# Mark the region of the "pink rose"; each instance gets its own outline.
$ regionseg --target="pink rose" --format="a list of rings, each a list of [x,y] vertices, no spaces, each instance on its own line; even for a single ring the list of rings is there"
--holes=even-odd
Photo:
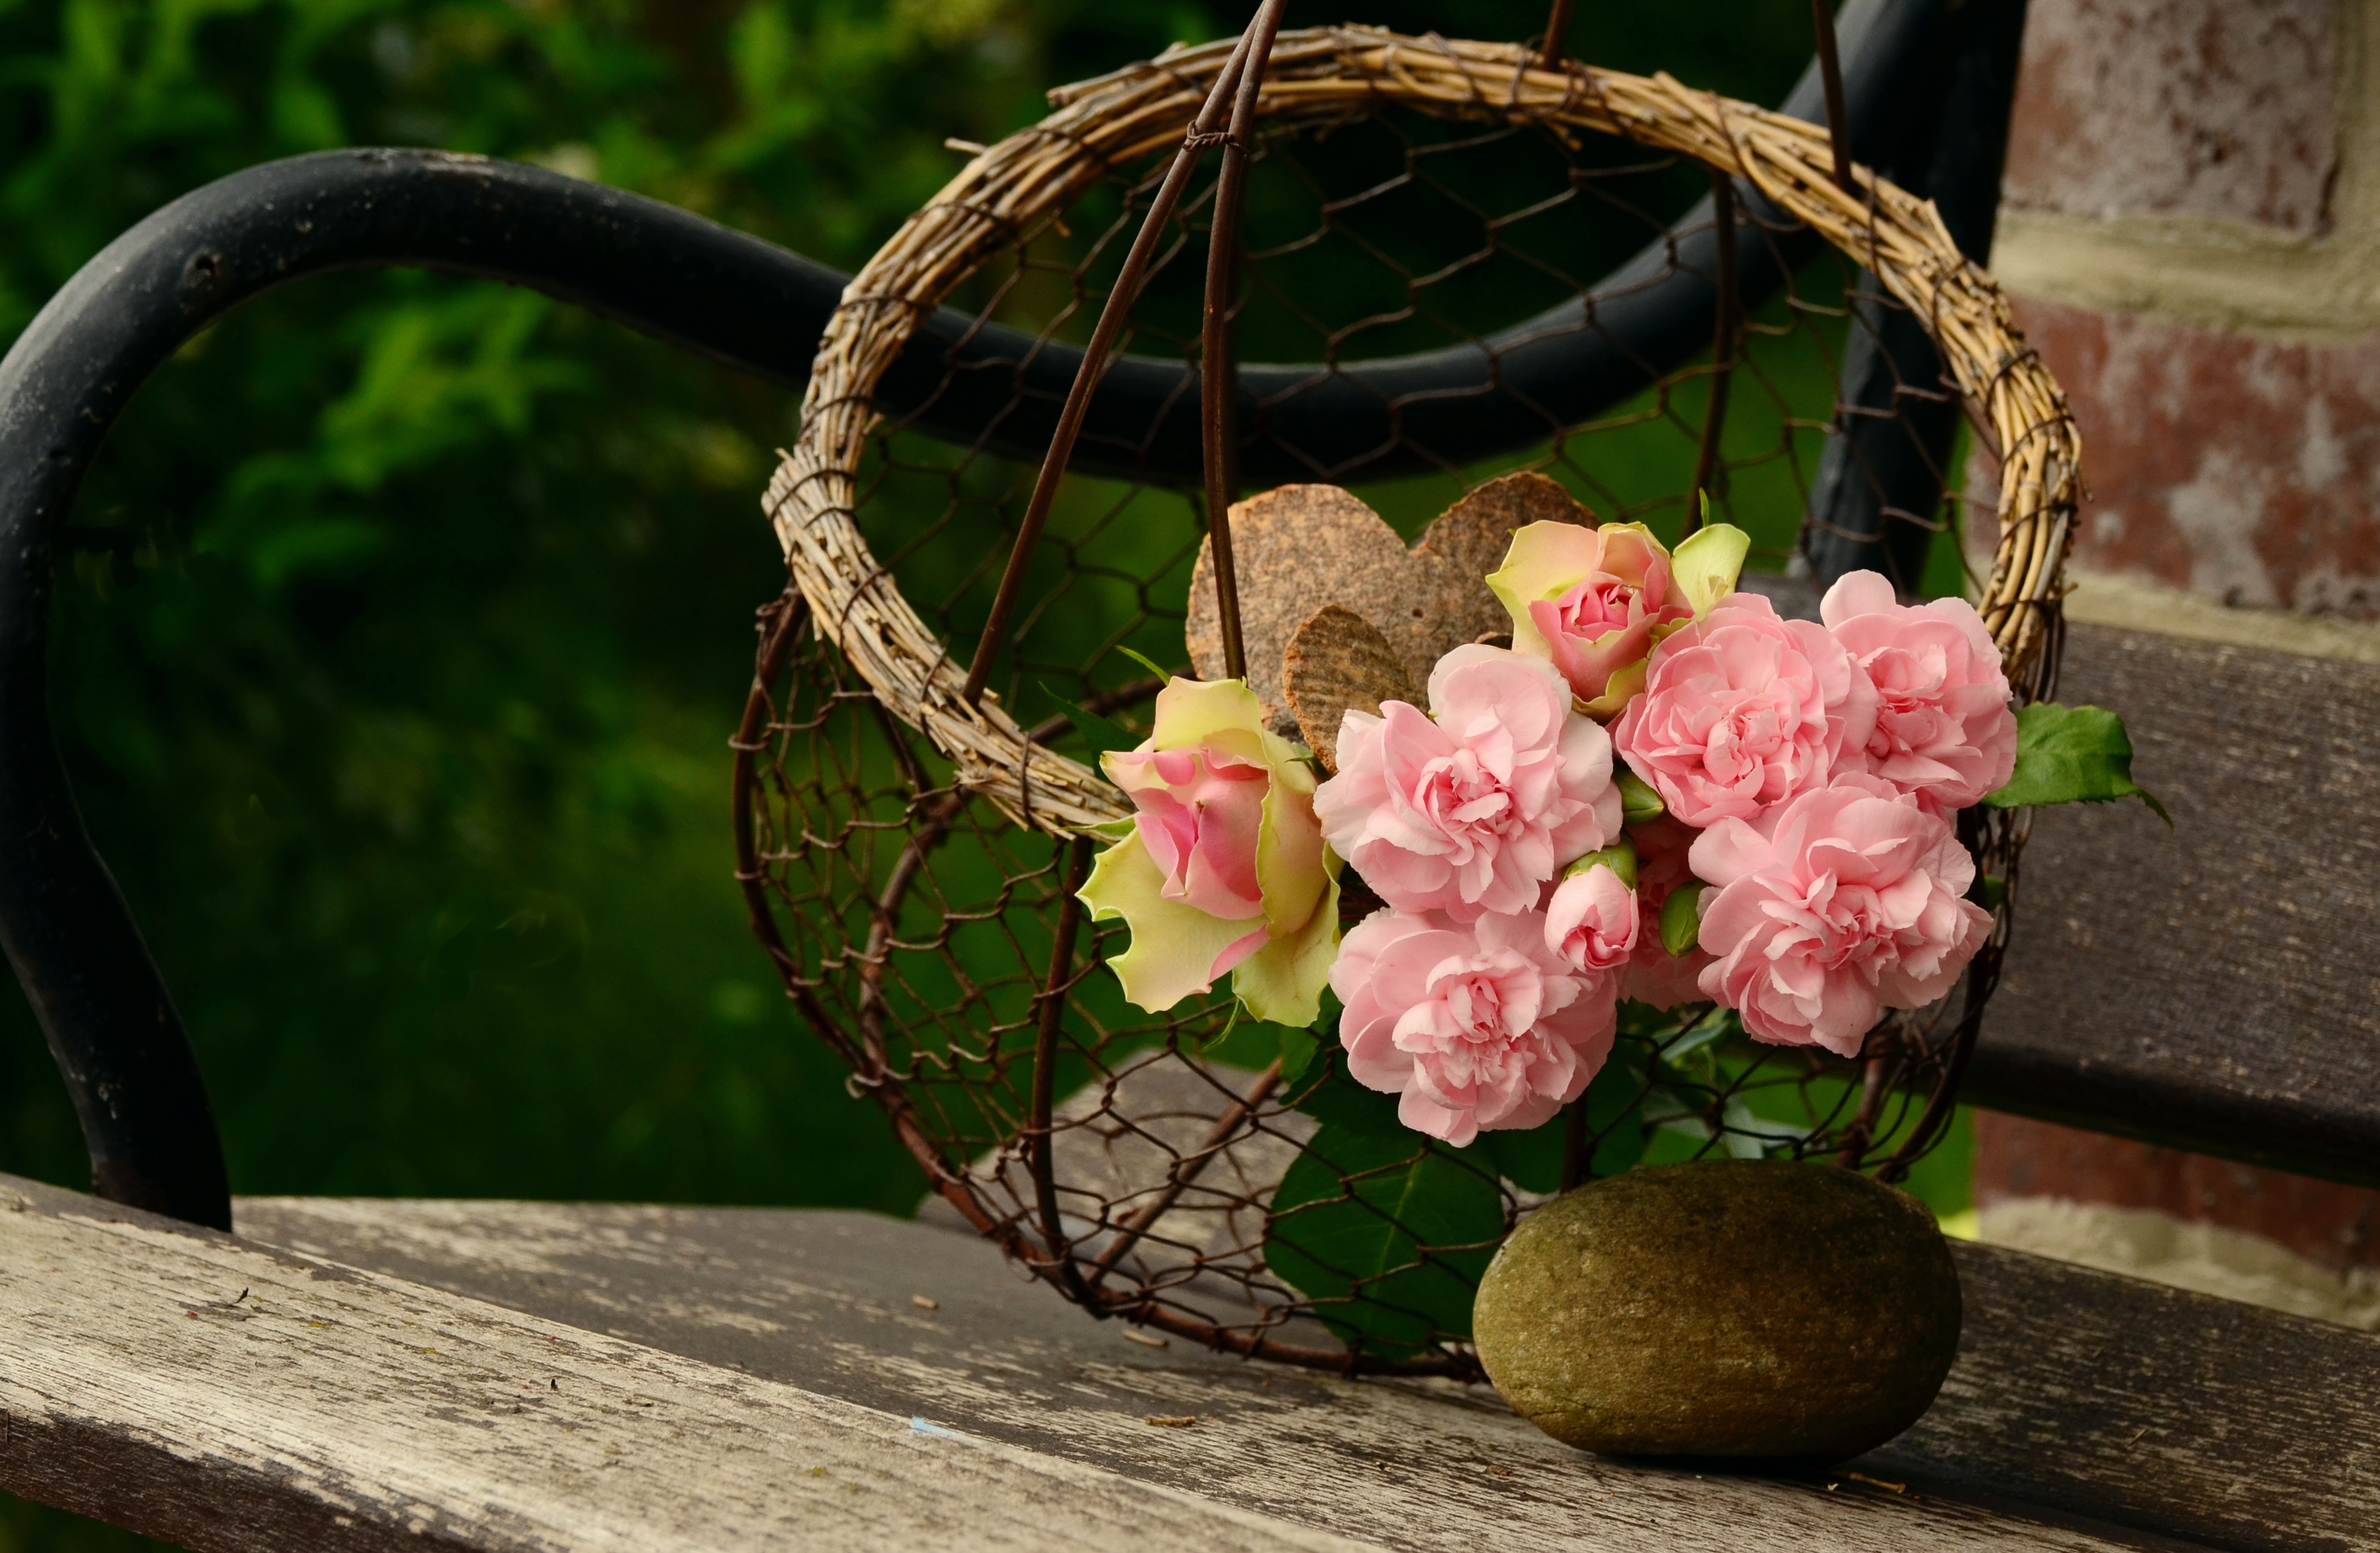
[[[1879,697],[1875,726],[1863,749],[1866,768],[1939,812],[1956,812],[2008,783],[2015,762],[2017,729],[1999,652],[1974,610],[1961,599],[1942,599],[1915,608],[1899,605],[1889,581],[1875,572],[1848,573],[1827,592],[1821,607],[1822,620],[1873,683]]]
[[[1347,933],[1330,981],[1346,1006],[1339,1026],[1353,1077],[1370,1088],[1401,1095],[1399,1116],[1405,1125],[1460,1147],[1471,1144],[1481,1130],[1525,1130],[1542,1124],[1583,1092],[1611,1050],[1617,1023],[1612,978],[1579,975],[1547,945],[1544,920],[1538,913],[1481,916],[1469,924],[1383,909]]]
[[[1704,829],[1723,819],[1753,819],[1800,795],[1820,787],[1846,762],[1856,768],[1875,726],[1876,693],[1841,644],[1818,623],[1781,620],[1765,597],[1740,593],[1664,641],[1653,655],[1645,691],[1627,706],[1612,732],[1615,746],[1636,774],[1657,790],[1671,814],[1689,826]]]
[[[1606,524],[1597,528],[1549,520],[1516,530],[1502,566],[1486,579],[1512,619],[1514,649],[1549,661],[1561,673],[1584,711],[1601,719],[1615,715],[1644,683],[1646,660],[1656,643],[1733,590],[1749,538],[1728,525],[1713,525],[1697,532],[1673,556],[1643,523]]]
[[[1239,681],[1196,682],[1175,679],[1158,694],[1151,737],[1136,750],[1108,752],[1101,764],[1136,809],[1131,826],[1113,831],[1079,893],[1098,921],[1122,917],[1131,931],[1130,948],[1109,961],[1129,1002],[1160,1012],[1231,976],[1234,994],[1255,1017],[1293,1026],[1314,1023],[1338,939],[1337,860],[1327,853],[1313,809],[1314,775],[1302,752],[1265,726],[1264,705]]]
[[[1739,819],[1724,819],[1699,836],[1691,852],[1694,871],[1718,888],[1704,901],[1699,943],[1716,958],[1700,977],[1703,992],[1741,1013],[1746,1031],[1761,1040],[1786,1045],[1817,1045],[1844,1057],[1855,1057],[1883,1008],[1919,1008],[1946,994],[1990,931],[1990,915],[1962,897],[1973,880],[1974,866],[1948,822],[1880,778],[1854,771],[1795,799],[1778,815],[1769,835]]]
[[[1404,702],[1386,702],[1378,716],[1350,710],[1343,716],[1339,745],[1341,770],[1314,795],[1324,838],[1388,904],[1408,914],[1439,910],[1458,920],[1535,909],[1544,885],[1563,865],[1604,845],[1620,831],[1621,798],[1610,781],[1611,746],[1601,726],[1571,711],[1569,689],[1548,663],[1498,649],[1474,645],[1456,648],[1439,661],[1427,686],[1433,718]]]
[[[1271,773],[1266,765],[1219,750],[1194,747],[1112,753],[1104,762],[1108,776],[1135,802],[1135,828],[1163,878],[1160,895],[1221,919],[1246,920],[1262,916],[1262,892],[1257,878],[1256,853]],[[1238,954],[1212,968],[1218,976],[1245,955]]]
[[[1553,892],[1546,909],[1547,946],[1578,972],[1596,973],[1610,971],[1628,962],[1637,943],[1641,926],[1636,892],[1608,865],[1598,864],[1564,879]]]

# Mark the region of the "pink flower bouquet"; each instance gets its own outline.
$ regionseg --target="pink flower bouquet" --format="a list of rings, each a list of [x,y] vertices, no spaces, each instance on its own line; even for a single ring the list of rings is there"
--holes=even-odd
[[[1342,770],[1314,795],[1324,839],[1387,904],[1351,933],[1330,979],[1347,1010],[1339,1031],[1354,1080],[1397,1095],[1407,1125],[1460,1146],[1483,1130],[1536,1127],[1582,1091],[1609,1050],[1620,998],[1664,1008],[1698,996],[1737,1014],[1752,1039],[1855,1056],[1885,1010],[1919,1008],[1945,994],[1988,934],[1989,915],[1966,897],[1975,872],[1947,816],[2006,780],[2014,764],[2018,728],[1998,656],[1973,609],[1956,599],[1905,608],[1875,573],[1848,576],[1827,595],[1822,623],[1782,620],[1764,597],[1733,591],[1733,565],[1699,607],[1677,591],[1668,556],[1639,528],[1613,526],[1568,546],[1604,567],[1531,611],[1540,629],[1509,649],[1470,645],[1449,654],[1432,678],[1429,710],[1392,701],[1377,717],[1350,711],[1341,732]],[[1621,626],[1585,644],[1626,654],[1649,638],[1642,660],[1579,685],[1580,634],[1565,625],[1595,612]],[[1613,750],[1666,811],[1623,828]],[[1678,889],[1693,892],[1690,933],[1651,931]],[[1541,524],[1515,537],[1515,553],[1557,548]],[[1740,560],[1742,536],[1718,528],[1713,550]],[[1646,879],[1639,852],[1660,857],[1660,878]]]
[[[1992,931],[1958,815],[1974,805],[2068,797],[2019,776],[2020,722],[1996,646],[1973,607],[1956,598],[1908,605],[1874,572],[1846,575],[1825,594],[1817,621],[1784,619],[1764,596],[1736,590],[1748,542],[1739,529],[1713,525],[1671,553],[1644,526],[1536,522],[1515,531],[1503,566],[1484,579],[1512,616],[1512,646],[1471,642],[1444,652],[1419,703],[1390,697],[1337,716],[1334,774],[1320,783],[1241,683],[1175,681],[1160,695],[1152,739],[1105,762],[1136,809],[1081,893],[1098,916],[1124,916],[1135,941],[1112,965],[1132,1001],[1160,1011],[1230,975],[1245,1013],[1282,1025],[1318,1025],[1325,986],[1342,1005],[1336,1030],[1346,1081],[1395,1099],[1395,1122],[1450,1148],[1544,1126],[1585,1094],[1624,1028],[1670,1032],[1671,1050],[1719,1032],[1847,1060],[1866,1055],[1880,1023],[1945,998]],[[1340,934],[1342,863],[1380,905]]]

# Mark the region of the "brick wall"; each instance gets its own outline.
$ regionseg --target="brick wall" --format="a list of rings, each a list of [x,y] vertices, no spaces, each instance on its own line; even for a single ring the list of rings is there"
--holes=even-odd
[[[2380,614],[2380,0],[2034,0],[2030,8],[1994,267],[2016,299],[2020,322],[2069,393],[2083,432],[2090,501],[2077,538],[2078,566],[2161,581],[2231,602],[2371,618]]]

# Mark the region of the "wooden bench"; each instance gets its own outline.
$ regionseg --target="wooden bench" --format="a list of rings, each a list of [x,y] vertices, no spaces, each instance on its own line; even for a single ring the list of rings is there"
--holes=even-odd
[[[1114,1546],[1692,1548],[1925,1547],[2341,1548],[2380,1544],[2380,1338],[1979,1245],[1956,1247],[1969,1308],[1959,1364],[1934,1411],[1910,1434],[1845,1469],[1798,1473],[1611,1462],[1554,1446],[1480,1389],[1333,1378],[1245,1364],[1092,1320],[1022,1278],[987,1244],[940,1227],[844,1213],[472,1203],[245,1200],[236,1238],[54,1188],[12,1180],[0,1195],[0,1487],[200,1549]],[[2024,862],[2016,952],[1973,1070],[1973,1096],[1998,1106],[2345,1179],[2372,1179],[2380,1155],[2380,1050],[2373,907],[2380,876],[2380,666],[2084,624],[2072,627],[2063,696],[2121,707],[2177,833],[2131,806],[2043,814]]]
[[[1969,1313],[1960,1362],[1933,1413],[1892,1446],[1839,1470],[1760,1473],[1602,1461],[1551,1443],[1482,1390],[1332,1377],[1245,1364],[1095,1322],[1014,1275],[990,1245],[955,1231],[855,1213],[476,1203],[255,1198],[239,1203],[240,1239],[26,1182],[0,1185],[0,1486],[200,1549],[966,1547],[1731,1549],[2203,1547],[2268,1549],[2370,1546],[2380,1519],[2380,1338],[1976,1245],[1957,1247]]]
[[[2343,1181],[2380,1185],[2380,661],[2247,647],[2215,636],[2268,635],[2283,623],[2174,600],[2206,632],[2203,638],[2083,623],[2071,625],[2058,698],[2119,709],[2133,733],[2140,779],[2168,803],[2177,826],[2171,834],[2132,805],[2043,811],[2023,857],[2012,951],[1967,1081],[1968,1098],[1997,1108]],[[2308,645],[2352,651],[2318,627],[2295,634]]]

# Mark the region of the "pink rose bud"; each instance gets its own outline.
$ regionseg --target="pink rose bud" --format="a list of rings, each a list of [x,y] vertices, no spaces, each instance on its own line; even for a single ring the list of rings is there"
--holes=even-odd
[[[1399,1116],[1405,1125],[1458,1147],[1469,1146],[1482,1130],[1526,1130],[1542,1124],[1582,1093],[1612,1049],[1616,1027],[1616,991],[1609,975],[1583,976],[1549,947],[1541,914],[1486,915],[1462,924],[1437,914],[1415,915],[1382,909],[1347,933],[1329,979],[1345,1005],[1339,1027],[1352,1076],[1370,1088],[1400,1095]]]
[[[1615,746],[1634,772],[1653,786],[1675,819],[1697,830],[1728,819],[1753,820],[1826,783],[1846,763],[1857,770],[1876,723],[1876,691],[1840,641],[1815,622],[1781,620],[1765,597],[1739,593],[1663,642],[1653,655],[1645,691],[1631,702],[1612,729]]]
[[[1697,832],[1663,815],[1631,823],[1628,834],[1637,856],[1640,914],[1645,920],[1629,965],[1620,970],[1620,997],[1662,1010],[1703,999],[1697,977],[1710,959],[1697,949],[1681,957],[1670,954],[1658,929],[1659,914],[1673,892],[1685,885],[1695,884],[1688,865],[1690,848]]]
[[[1587,854],[1570,864],[1563,871],[1566,878],[1584,873],[1597,867],[1608,867],[1617,874],[1623,884],[1633,892],[1637,888],[1639,866],[1636,848],[1631,837],[1623,831],[1609,846]]]
[[[1623,769],[1615,773],[1615,784],[1621,792],[1624,822],[1630,825],[1659,818],[1667,812],[1665,805],[1657,791],[1632,771]]]
[[[1990,931],[1990,915],[1964,898],[1974,878],[1974,865],[1948,821],[1879,777],[1857,771],[1794,799],[1777,815],[1768,835],[1741,819],[1722,819],[1694,841],[1693,868],[1715,887],[1701,911],[1700,946],[1715,957],[1699,978],[1705,994],[1740,1012],[1747,1033],[1772,1044],[1817,1045],[1844,1057],[1856,1056],[1883,1009],[1922,1007],[1947,994]]]
[[[1697,947],[1700,931],[1702,903],[1706,888],[1700,880],[1694,880],[1680,885],[1666,897],[1659,915],[1659,937],[1665,952],[1673,957],[1682,957]]]
[[[1859,752],[1868,770],[1939,812],[1954,813],[2004,785],[2013,772],[2018,730],[1999,652],[1975,611],[1962,600],[1947,598],[1912,608],[1899,604],[1889,581],[1874,571],[1848,573],[1828,590],[1821,605],[1822,620],[1876,688],[1878,702],[1874,729]]]
[[[1407,913],[1440,911],[1458,920],[1534,910],[1558,868],[1620,834],[1621,799],[1612,785],[1610,742],[1598,723],[1572,713],[1568,689],[1548,663],[1493,647],[1459,646],[1439,661],[1429,680],[1430,713],[1397,700],[1384,703],[1379,715],[1346,711],[1339,740],[1340,771],[1314,794],[1323,837],[1389,904]]]
[[[1728,525],[1706,526],[1671,554],[1643,523],[1606,524],[1596,529],[1563,522],[1539,522],[1515,531],[1503,565],[1486,579],[1512,619],[1514,649],[1549,661],[1561,673],[1585,713],[1605,720],[1617,713],[1643,684],[1647,656],[1663,637],[1706,612],[1734,588],[1749,543],[1748,536]]]
[[[1545,934],[1548,946],[1581,972],[1599,973],[1613,971],[1630,960],[1640,932],[1639,906],[1634,891],[1616,868],[1598,860],[1590,867],[1574,869],[1556,889],[1547,908]]]

